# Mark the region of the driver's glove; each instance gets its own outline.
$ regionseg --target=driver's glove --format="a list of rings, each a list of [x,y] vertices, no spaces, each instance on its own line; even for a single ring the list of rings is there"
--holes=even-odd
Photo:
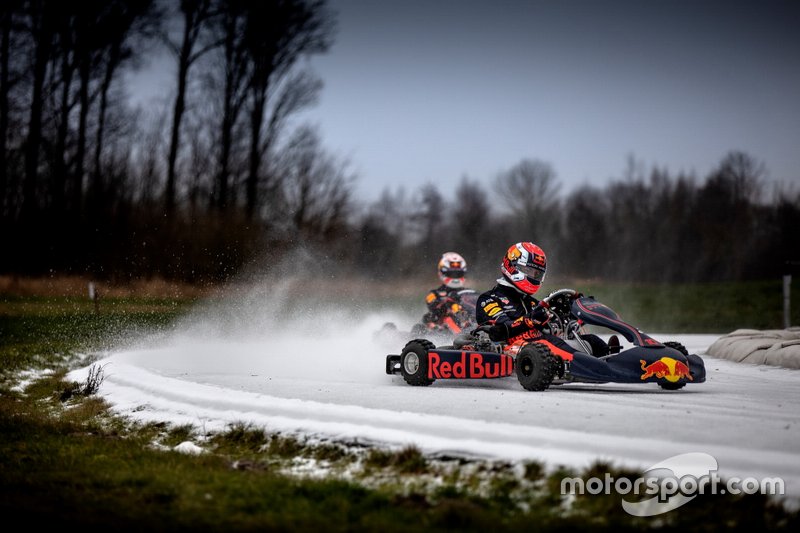
[[[541,326],[549,321],[550,316],[547,310],[550,306],[544,301],[540,301],[532,310],[529,314],[528,318],[532,321],[535,326]]]
[[[505,323],[500,323],[492,325],[488,332],[491,340],[496,342],[504,340],[508,338],[509,334],[508,328]]]

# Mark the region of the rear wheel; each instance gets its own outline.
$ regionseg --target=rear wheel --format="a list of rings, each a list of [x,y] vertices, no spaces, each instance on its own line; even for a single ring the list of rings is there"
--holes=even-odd
[[[523,347],[519,352],[515,360],[515,369],[518,380],[524,389],[531,391],[542,391],[547,389],[553,381],[559,363],[554,354],[544,345],[535,343],[531,343]]]
[[[685,381],[680,382],[665,382],[659,383],[660,387],[665,390],[678,390],[682,388],[686,385]],[[669,341],[663,343],[666,347],[672,348],[680,352],[684,355],[688,355],[688,350],[681,343],[673,341]]]
[[[436,380],[428,378],[428,351],[434,349],[436,345],[425,339],[415,339],[406,344],[401,353],[401,373],[404,379],[409,385],[416,386],[428,386]]]

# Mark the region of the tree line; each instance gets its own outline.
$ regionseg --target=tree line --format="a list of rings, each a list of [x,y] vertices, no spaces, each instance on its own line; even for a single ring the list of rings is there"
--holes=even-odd
[[[266,268],[277,264],[285,253],[305,245],[318,260],[329,259],[344,273],[373,277],[430,275],[441,252],[455,250],[466,256],[474,274],[491,276],[508,244],[531,239],[547,249],[553,271],[572,276],[648,281],[739,279],[775,276],[786,260],[797,259],[800,200],[797,194],[786,190],[765,198],[764,165],[743,152],[730,152],[704,180],[631,162],[621,177],[605,187],[586,186],[563,196],[554,169],[546,162],[526,158],[486,183],[464,176],[453,198],[445,198],[434,183],[413,191],[386,189],[379,200],[365,206],[354,199],[348,162],[326,151],[315,129],[294,119],[317,99],[323,86],[304,59],[327,52],[337,31],[335,17],[324,0],[4,0],[0,12],[0,272],[23,274],[74,273],[109,278],[159,276],[194,281],[226,279],[254,260]],[[154,57],[166,54],[170,61],[172,80],[161,90],[163,109],[132,108],[127,85],[131,73]]]
[[[473,273],[485,280],[497,274],[501,257],[511,243],[528,240],[540,244],[548,255],[549,276],[639,282],[695,282],[777,278],[797,268],[788,263],[800,260],[800,191],[776,185],[775,191],[767,188],[765,165],[745,152],[731,151],[723,157],[715,169],[702,179],[690,174],[671,174],[667,168],[646,168],[632,157],[619,177],[602,187],[584,185],[563,196],[556,172],[548,162],[526,158],[484,184],[465,175],[450,202],[431,184],[408,196],[403,190],[385,190],[382,198],[373,205],[359,225],[360,253],[355,254],[364,274],[376,269],[390,277],[433,272],[440,252],[455,250],[464,255]]]
[[[89,0],[69,3],[58,0],[7,0],[0,5],[0,229],[4,250],[0,270],[26,273],[71,272],[101,275],[160,275],[201,279],[226,277],[266,243],[285,248],[303,234],[324,238],[344,226],[352,179],[344,162],[326,152],[315,129],[291,121],[297,113],[315,102],[322,84],[303,60],[331,47],[336,19],[322,0]],[[131,107],[127,86],[130,73],[152,58],[168,53],[175,78],[163,91],[170,104],[156,112]]]

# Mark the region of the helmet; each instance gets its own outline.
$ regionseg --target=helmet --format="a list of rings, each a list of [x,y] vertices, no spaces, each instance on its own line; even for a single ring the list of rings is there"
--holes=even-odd
[[[464,279],[467,269],[466,262],[462,256],[457,253],[451,252],[446,252],[441,258],[438,264],[438,273],[441,280],[447,287],[454,288],[459,288],[464,286]]]
[[[546,272],[546,255],[540,247],[530,242],[519,242],[509,248],[502,261],[500,269],[505,279],[521,292],[531,295],[535,294],[544,280]]]

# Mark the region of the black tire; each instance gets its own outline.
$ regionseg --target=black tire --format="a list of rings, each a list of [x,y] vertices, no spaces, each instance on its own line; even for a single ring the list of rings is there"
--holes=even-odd
[[[426,339],[414,339],[406,344],[401,353],[400,366],[402,375],[404,379],[409,385],[416,386],[427,386],[436,381],[427,377],[428,371],[428,351],[435,348],[435,345]]]
[[[558,364],[558,360],[546,346],[534,342],[523,347],[519,352],[515,360],[515,370],[518,380],[524,389],[531,391],[544,391],[549,387],[553,380],[557,370]]]
[[[675,349],[680,352],[684,355],[689,355],[687,349],[681,343],[673,341],[666,341],[668,342],[664,342],[664,345],[671,348]]]
[[[684,387],[687,384],[684,382],[678,382],[674,383],[670,382],[661,382],[657,384],[663,389],[666,390],[678,390]],[[670,348],[672,348],[680,352],[684,355],[688,355],[688,351],[685,346],[678,342],[672,341],[668,341],[663,344]]]

